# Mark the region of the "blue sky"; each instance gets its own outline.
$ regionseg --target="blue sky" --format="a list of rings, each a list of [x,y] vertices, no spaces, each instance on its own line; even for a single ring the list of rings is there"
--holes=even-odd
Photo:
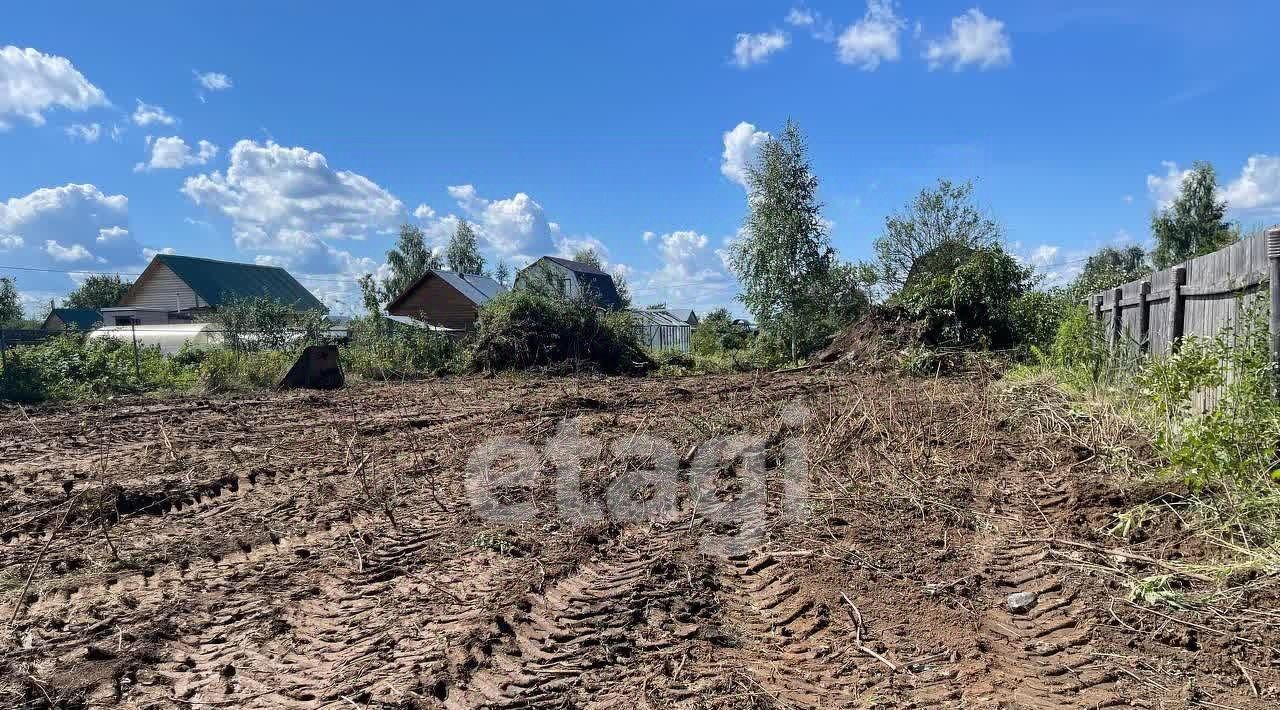
[[[700,307],[729,304],[736,290],[717,253],[740,226],[747,202],[735,177],[757,142],[792,116],[807,134],[834,243],[846,259],[866,258],[885,217],[938,177],[977,180],[979,200],[1003,223],[1013,250],[1062,278],[1092,249],[1120,240],[1146,241],[1150,216],[1194,159],[1214,162],[1233,217],[1250,226],[1280,220],[1280,109],[1270,31],[1280,24],[1276,3],[910,2],[470,3],[252,3],[22,3],[6,6],[0,49],[0,266],[32,302],[63,296],[84,271],[139,272],[153,250],[284,265],[339,312],[358,307],[354,277],[380,268],[400,222],[417,223],[442,245],[460,216],[478,226],[487,258],[514,262],[594,243],[629,280],[638,301]]]

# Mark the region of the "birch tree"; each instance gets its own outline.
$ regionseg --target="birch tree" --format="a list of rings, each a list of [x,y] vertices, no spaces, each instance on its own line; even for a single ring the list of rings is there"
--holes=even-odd
[[[758,160],[748,168],[747,179],[750,209],[741,236],[729,247],[729,264],[744,289],[740,299],[764,331],[786,344],[793,361],[816,334],[815,326],[821,322],[822,300],[834,257],[817,197],[818,181],[809,164],[805,140],[797,124],[789,120],[779,136],[761,144]]]

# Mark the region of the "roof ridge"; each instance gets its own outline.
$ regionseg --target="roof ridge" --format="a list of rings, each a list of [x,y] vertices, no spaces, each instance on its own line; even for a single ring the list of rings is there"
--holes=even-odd
[[[282,266],[261,264],[254,262],[231,261],[227,260],[177,254],[162,254],[156,254],[155,258],[165,261],[173,258],[222,264],[246,267],[281,270],[286,271]]]

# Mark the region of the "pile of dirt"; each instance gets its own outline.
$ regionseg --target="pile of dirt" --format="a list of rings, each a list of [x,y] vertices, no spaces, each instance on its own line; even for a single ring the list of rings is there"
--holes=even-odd
[[[927,344],[924,324],[910,317],[905,309],[895,306],[875,305],[864,316],[833,337],[829,345],[815,356],[816,361],[831,363],[835,362],[884,370],[895,368],[904,350]]]

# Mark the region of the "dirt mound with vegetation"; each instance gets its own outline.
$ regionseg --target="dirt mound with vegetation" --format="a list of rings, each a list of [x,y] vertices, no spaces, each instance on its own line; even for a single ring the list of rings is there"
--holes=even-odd
[[[1126,596],[1124,580],[1167,574],[1153,550],[1133,551],[1101,534],[1116,508],[1102,456],[1074,431],[1012,407],[978,378],[913,379],[821,369],[694,378],[467,378],[233,399],[122,400],[17,411],[0,419],[0,622],[12,620],[0,645],[0,707],[539,708],[633,706],[638,708],[1272,706],[1280,696],[1280,620],[1273,614],[1169,608]],[[554,440],[580,441],[581,516],[564,512],[547,458],[533,456],[531,474],[505,480],[493,500],[529,506],[520,521],[499,522],[482,513],[466,471],[479,446],[497,440],[545,453]],[[730,467],[714,468],[715,494],[691,484],[692,468],[703,452],[745,441],[763,470],[763,507],[742,507],[750,490]],[[645,476],[660,458],[675,461],[679,471],[668,515],[636,515],[659,489],[621,499],[609,493],[623,476]]]
[[[904,308],[887,305],[875,305],[865,315],[834,336],[829,344],[812,358],[821,362],[834,362],[892,369],[897,363],[903,350],[926,345],[926,332],[924,324],[911,318]]]

